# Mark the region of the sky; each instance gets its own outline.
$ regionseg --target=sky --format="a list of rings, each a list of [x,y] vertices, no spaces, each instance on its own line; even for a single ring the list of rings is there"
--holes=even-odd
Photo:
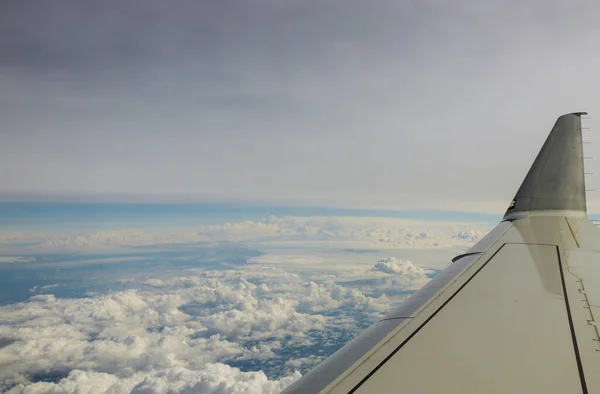
[[[586,140],[592,140],[597,124],[600,58],[595,50],[600,38],[600,4],[592,1],[407,1],[375,0],[319,1],[243,0],[165,1],[52,1],[9,0],[0,2],[0,181],[3,195],[127,196],[147,200],[223,201],[321,205],[358,208],[435,209],[501,213],[511,199],[558,115],[575,111],[588,111]],[[600,197],[588,196],[592,210],[600,211]],[[600,146],[585,145],[591,156]],[[590,160],[587,171],[592,172],[598,161]],[[595,176],[591,174],[588,183],[594,188]]]

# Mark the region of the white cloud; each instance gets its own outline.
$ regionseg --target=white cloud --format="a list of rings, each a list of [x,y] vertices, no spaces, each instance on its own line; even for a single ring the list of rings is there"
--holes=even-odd
[[[364,319],[372,321],[388,311],[391,300],[387,296],[371,297],[356,289],[340,286],[331,281],[316,283],[294,274],[229,271],[214,271],[198,276],[147,279],[139,283],[161,285],[140,290],[133,289],[88,298],[60,299],[51,294],[35,295],[26,302],[0,307],[0,337],[9,342],[0,349],[0,390],[12,389],[11,393],[82,392],[97,387],[113,393],[128,392],[182,392],[186,390],[225,393],[252,392],[276,392],[300,375],[293,371],[300,366],[316,364],[322,357],[299,356],[300,361],[282,360],[281,372],[290,377],[274,381],[268,380],[263,372],[247,373],[218,363],[232,361],[277,359],[279,350],[314,346],[313,340],[307,333],[318,331],[324,335],[333,328],[357,332]],[[67,376],[57,383],[30,382],[36,376]],[[362,316],[360,322],[354,318],[355,314]]]
[[[3,263],[11,264],[24,263],[28,263],[35,262],[35,259],[26,257],[17,257],[3,256],[1,257],[0,258],[0,264]]]
[[[154,287],[164,287],[166,284],[166,282],[158,278],[150,278],[146,280],[141,283],[143,284]]]
[[[73,236],[36,235],[34,239],[21,232],[3,236],[16,244],[25,240],[34,243],[35,247],[26,247],[24,251],[79,251],[110,252],[133,246],[218,242],[249,242],[256,245],[273,245],[271,244],[326,246],[330,248],[368,248],[389,249],[464,248],[476,241],[491,228],[491,224],[479,223],[456,223],[421,221],[405,219],[357,217],[280,217],[270,216],[260,220],[232,222],[182,229],[155,231],[140,229],[127,229],[112,231],[103,231]],[[17,258],[3,258],[8,262],[26,262],[23,257]]]
[[[416,266],[410,261],[406,260],[402,260],[398,261],[393,257],[388,257],[380,260],[373,266],[372,271],[377,271],[389,274],[395,274],[410,278],[421,278],[426,277],[426,273],[424,269]]]
[[[469,230],[465,231],[460,231],[455,234],[455,237],[458,239],[470,242],[476,242],[480,239],[485,235],[485,233],[481,231],[472,230]]]
[[[285,365],[296,368],[300,368],[301,367],[305,364],[314,364],[316,359],[319,357],[313,355],[313,356],[304,357],[296,359],[286,360]]]
[[[0,307],[0,391],[11,389],[11,393],[138,392],[148,393],[198,391],[211,393],[276,392],[299,376],[295,369],[312,367],[325,356],[314,355],[314,345],[335,347],[390,310],[390,305],[406,297],[406,291],[417,289],[428,281],[427,271],[408,260],[414,258],[408,252],[422,255],[444,248],[442,264],[448,263],[453,249],[461,250],[471,245],[486,229],[485,225],[422,222],[400,219],[309,217],[270,217],[260,220],[201,226],[195,229],[162,231],[130,230],[110,231],[72,237],[48,236],[29,251],[72,250],[108,252],[135,246],[206,242],[237,241],[264,253],[249,260],[250,264],[226,271],[209,271],[199,268],[158,277],[148,273],[127,273],[117,284],[132,289],[104,294],[88,292],[88,298],[61,298],[53,294],[36,294],[25,302]],[[244,372],[227,365],[240,365],[244,362],[265,362],[257,365],[278,365],[274,372]],[[117,257],[108,255],[91,259],[96,264],[140,261],[141,256]],[[31,287],[31,293],[59,292],[58,284]],[[63,378],[52,382],[38,382],[44,376]]]
[[[44,302],[48,303],[53,302],[56,300],[55,296],[52,294],[48,294],[44,295],[39,295],[33,296],[28,299],[31,301],[37,301]]]
[[[60,284],[54,283],[56,284],[51,284],[47,285],[39,286],[36,285],[29,289],[29,292],[34,293],[39,291],[40,292],[46,291],[52,289],[57,288],[61,286]]]
[[[56,284],[54,284],[45,285],[38,288],[41,290],[46,290],[55,288],[60,287],[60,284],[55,283]]]
[[[112,374],[78,370],[71,371],[68,376],[57,383],[40,382],[29,385],[20,384],[9,390],[6,394],[91,393],[130,393],[134,394],[171,393],[191,393],[222,394],[226,393],[276,394],[300,377],[299,371],[279,380],[269,380],[263,372],[242,372],[238,369],[219,363],[204,364],[199,370],[192,370],[181,367],[166,368],[161,370],[135,373],[130,377],[122,378]]]

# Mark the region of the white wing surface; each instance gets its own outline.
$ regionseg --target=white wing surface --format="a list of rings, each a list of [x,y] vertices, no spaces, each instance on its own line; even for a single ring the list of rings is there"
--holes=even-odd
[[[600,233],[587,218],[581,128],[581,112],[560,116],[499,225],[465,254],[455,257],[449,267],[382,320],[376,323],[287,389],[283,393],[373,393],[388,392],[413,393],[600,393]]]

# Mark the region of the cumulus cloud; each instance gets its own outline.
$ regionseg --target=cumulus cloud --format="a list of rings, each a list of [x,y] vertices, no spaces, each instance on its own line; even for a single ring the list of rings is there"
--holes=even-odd
[[[143,284],[154,287],[164,287],[166,284],[166,282],[158,278],[150,278],[146,280],[141,283]]]
[[[0,390],[16,393],[81,392],[95,386],[94,392],[140,392],[148,393],[197,391],[227,393],[249,392],[264,393],[277,392],[299,376],[297,368],[314,366],[324,355],[310,357],[317,338],[335,349],[388,310],[391,301],[387,296],[374,297],[366,295],[359,290],[338,285],[332,281],[316,282],[299,276],[282,273],[263,274],[237,271],[214,271],[195,276],[166,278],[150,278],[136,283],[144,287],[85,298],[58,298],[52,294],[35,295],[25,302],[0,307],[0,337],[4,344],[0,349]],[[269,380],[264,372],[245,372],[232,367],[237,362],[278,359],[282,350],[293,351],[300,356],[282,361],[274,380]]]
[[[43,294],[39,295],[33,296],[28,299],[31,301],[36,301],[43,302],[47,303],[54,302],[56,299],[55,295],[51,294],[41,295]]]
[[[402,260],[398,261],[393,257],[388,257],[380,260],[372,267],[372,271],[377,271],[389,274],[401,275],[405,277],[412,278],[421,278],[427,275],[424,269],[416,266],[410,261],[406,260]]]
[[[254,372],[242,372],[238,369],[219,363],[204,364],[199,370],[192,370],[181,367],[168,368],[157,371],[140,372],[129,377],[123,378],[112,374],[78,370],[71,371],[67,377],[62,379],[57,383],[40,382],[29,385],[19,384],[8,391],[7,394],[83,393],[130,393],[134,394],[185,393],[193,393],[220,394],[224,393],[273,394],[278,393],[301,376],[299,371],[279,380],[269,380],[262,371]]]
[[[482,238],[485,234],[484,232],[475,230],[468,230],[466,231],[460,231],[455,234],[456,238],[461,240],[475,243],[476,242]]]

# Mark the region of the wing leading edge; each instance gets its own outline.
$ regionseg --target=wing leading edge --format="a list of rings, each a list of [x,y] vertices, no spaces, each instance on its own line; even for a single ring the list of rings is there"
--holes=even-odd
[[[400,391],[408,393],[522,392],[533,393],[600,393],[600,233],[587,217],[581,129],[581,112],[560,116],[499,225],[465,254],[456,257],[450,266],[406,301],[284,391],[284,393],[362,393]]]

